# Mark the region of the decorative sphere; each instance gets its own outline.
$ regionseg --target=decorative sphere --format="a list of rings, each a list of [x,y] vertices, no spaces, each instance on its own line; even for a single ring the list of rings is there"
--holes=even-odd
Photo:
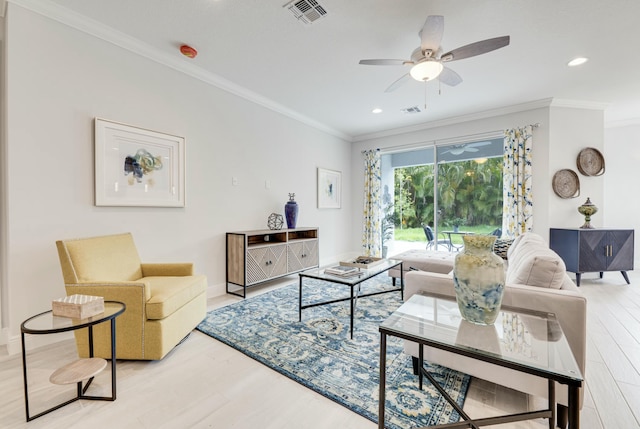
[[[274,230],[281,230],[284,224],[284,220],[282,215],[275,213],[273,213],[269,215],[267,224],[269,229]]]

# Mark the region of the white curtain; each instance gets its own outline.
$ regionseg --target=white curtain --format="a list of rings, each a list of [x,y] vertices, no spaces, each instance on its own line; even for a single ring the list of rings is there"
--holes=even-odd
[[[381,191],[381,160],[379,150],[369,150],[363,152],[365,163],[364,199],[363,222],[363,230],[362,243],[365,256],[381,257],[381,199],[380,195]]]
[[[533,222],[532,177],[532,126],[528,125],[524,127],[505,130],[503,164],[503,236],[513,238],[525,232],[532,230]]]

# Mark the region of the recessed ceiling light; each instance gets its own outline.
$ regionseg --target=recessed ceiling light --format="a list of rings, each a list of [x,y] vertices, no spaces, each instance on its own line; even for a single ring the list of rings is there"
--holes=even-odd
[[[372,111],[372,113],[377,114],[382,113],[383,110],[380,108],[374,108]]]
[[[588,60],[588,58],[582,57],[577,57],[570,61],[569,60],[568,66],[572,67],[581,65],[587,62]]]

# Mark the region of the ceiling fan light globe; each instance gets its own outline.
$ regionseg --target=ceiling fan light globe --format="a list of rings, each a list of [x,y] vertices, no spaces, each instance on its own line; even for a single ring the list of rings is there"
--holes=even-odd
[[[436,61],[423,61],[413,66],[410,71],[410,75],[417,81],[425,81],[432,80],[438,77],[443,70],[443,66],[440,62]]]

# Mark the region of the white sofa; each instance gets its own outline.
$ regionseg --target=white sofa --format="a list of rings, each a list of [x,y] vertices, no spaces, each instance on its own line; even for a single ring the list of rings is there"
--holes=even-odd
[[[521,308],[555,313],[576,359],[583,376],[585,375],[586,350],[586,321],[587,301],[567,274],[565,265],[561,258],[549,248],[546,242],[540,236],[533,233],[526,233],[517,237],[507,252],[506,271],[506,284],[503,305]],[[425,347],[424,356],[426,361],[442,365],[494,383],[543,398],[547,398],[548,382],[544,379],[448,352]],[[443,274],[424,271],[411,271],[405,274],[405,300],[414,294],[423,291],[455,297],[452,273]],[[567,406],[568,398],[566,386],[556,384],[556,401],[560,404]],[[405,352],[415,357],[419,356],[417,343],[405,341]],[[583,392],[581,388],[580,397],[580,407],[582,407]]]

